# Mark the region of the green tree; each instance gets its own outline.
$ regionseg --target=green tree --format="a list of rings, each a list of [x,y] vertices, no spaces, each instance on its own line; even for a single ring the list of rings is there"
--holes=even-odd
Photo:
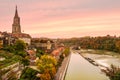
[[[115,77],[110,80],[120,80],[120,71],[119,71],[113,76]]]
[[[24,42],[25,41],[19,40],[18,39],[14,45],[15,50],[15,54],[21,56],[22,57],[20,61],[24,66],[30,65],[28,64],[30,63],[28,58],[26,57],[27,55],[26,51],[25,53],[26,45]]]
[[[39,57],[45,53],[43,50],[37,49],[37,53],[36,56]]]
[[[70,48],[68,47],[67,49],[66,47],[63,53],[63,56],[65,53],[65,56],[68,56],[70,52]]]
[[[36,76],[37,72],[38,74],[39,72],[31,68],[27,67],[22,71],[22,73],[19,80],[38,80]]]
[[[3,49],[4,50],[9,52],[14,53],[15,51],[14,45],[6,45],[8,46],[4,46]]]
[[[15,48],[15,50],[20,51],[24,51],[26,47],[26,43],[25,45],[24,41],[20,40],[17,40],[14,46]]]
[[[113,66],[115,65],[111,65],[111,68],[107,68],[107,70],[103,70],[103,72],[105,72],[108,77],[109,75],[110,80],[120,80],[120,68],[118,67]]]
[[[24,58],[27,56],[27,53],[25,52],[26,46],[27,45],[23,42],[25,41],[19,40],[18,39],[14,45],[15,52],[13,52],[17,55],[19,55]]]
[[[29,65],[30,63],[29,59],[26,57],[24,58],[23,59],[22,57],[21,62],[24,66],[24,67]]]
[[[116,47],[119,51],[120,53],[120,40],[116,42]]]

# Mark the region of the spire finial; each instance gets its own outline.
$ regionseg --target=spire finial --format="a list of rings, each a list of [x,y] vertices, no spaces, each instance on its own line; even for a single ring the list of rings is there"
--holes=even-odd
[[[17,9],[17,4],[16,6],[16,11]]]
[[[18,17],[17,6],[16,4],[16,6],[15,17]]]

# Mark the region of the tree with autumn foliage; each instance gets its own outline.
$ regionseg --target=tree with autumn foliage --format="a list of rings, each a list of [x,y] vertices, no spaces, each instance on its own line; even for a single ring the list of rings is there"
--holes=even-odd
[[[120,54],[120,37],[112,36],[108,35],[106,36],[92,37],[89,36],[85,37],[77,38],[63,39],[59,39],[59,43],[64,43],[66,47],[67,46],[79,46],[84,49],[93,49],[106,50],[110,51],[119,52]]]
[[[42,55],[40,59],[36,61],[36,64],[41,73],[40,79],[41,78],[43,80],[52,80],[54,77],[56,73],[57,60],[53,57],[49,55],[43,55],[43,57]]]

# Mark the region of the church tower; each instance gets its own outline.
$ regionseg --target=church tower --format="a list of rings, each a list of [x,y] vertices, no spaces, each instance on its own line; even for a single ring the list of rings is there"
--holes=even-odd
[[[20,18],[18,15],[17,7],[16,5],[15,15],[13,20],[12,29],[12,33],[21,33]]]

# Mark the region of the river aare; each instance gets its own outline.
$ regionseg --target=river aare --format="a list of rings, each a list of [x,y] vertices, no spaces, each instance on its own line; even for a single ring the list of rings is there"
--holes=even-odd
[[[93,65],[83,58],[80,54],[76,53],[72,53],[71,56],[71,57],[68,68],[66,73],[65,80],[109,80],[109,78],[102,72],[101,71],[99,67]]]

